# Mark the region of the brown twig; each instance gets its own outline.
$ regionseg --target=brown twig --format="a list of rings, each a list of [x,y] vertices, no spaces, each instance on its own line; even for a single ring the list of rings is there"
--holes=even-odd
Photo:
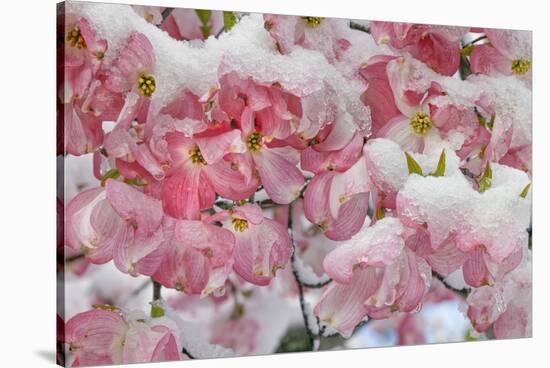
[[[164,22],[170,15],[174,9],[175,8],[169,7],[168,7],[164,9],[161,14],[162,14],[162,20],[160,24],[161,26]]]
[[[161,291],[162,285],[154,280],[152,278],[153,284],[153,301],[155,301],[161,299]]]
[[[460,289],[453,287],[447,282],[445,280],[444,276],[435,271],[432,271],[432,276],[439,280],[446,288],[465,298],[469,295],[470,291],[468,288],[464,288]]]
[[[296,248],[294,242],[293,236],[292,219],[292,204],[288,204],[288,225],[289,233],[292,249],[291,258],[291,262],[292,272],[294,277],[297,284],[299,296],[300,306],[304,323],[308,337],[311,346],[311,350],[316,350],[316,346],[315,342],[319,339],[319,336],[313,332],[309,322],[308,314],[305,309],[306,308],[306,304],[304,296],[304,287],[300,279],[298,272],[295,265],[296,255]],[[316,323],[319,323],[318,318]]]

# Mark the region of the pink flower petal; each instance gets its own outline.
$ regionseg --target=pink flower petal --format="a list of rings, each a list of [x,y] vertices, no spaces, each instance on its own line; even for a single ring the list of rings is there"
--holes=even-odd
[[[191,221],[181,220],[176,223],[175,231],[174,231],[176,239],[187,247],[192,247],[204,253],[213,267],[221,267],[232,255],[235,238],[230,231],[213,225],[207,224],[201,221]]]
[[[359,158],[363,144],[363,137],[361,133],[357,132],[352,139],[343,149],[336,151],[316,151],[313,147],[309,147],[302,151],[301,156],[301,165],[302,169],[316,173],[327,170],[331,170],[344,171],[350,168]]]
[[[164,239],[162,229],[158,229],[155,233],[147,237],[140,237],[136,235],[137,231],[132,236],[128,236],[125,241],[115,245],[113,260],[116,266],[121,272],[128,273],[133,276],[141,274],[151,276],[156,272],[164,256],[164,250],[161,246]]]
[[[256,225],[261,224],[264,220],[263,212],[260,206],[256,204],[247,204],[243,206],[238,206],[233,209],[232,213],[233,217],[241,218],[246,220]]]
[[[379,285],[379,281],[376,275],[376,270],[371,267],[363,271],[355,273],[354,277],[349,284],[340,284],[336,282],[332,282],[324,292],[314,309],[314,313],[319,317],[321,324],[336,330],[345,338],[350,337],[354,329],[366,316],[367,312],[365,302],[373,293]]]
[[[330,189],[335,172],[324,172],[313,177],[304,193],[304,213],[307,219],[312,223],[320,226],[323,228],[327,228],[332,221],[332,217],[327,199],[329,198]],[[321,198],[326,200],[318,200]]]
[[[259,184],[259,182],[256,177],[252,177],[248,183],[246,178],[238,168],[234,167],[233,163],[225,160],[221,160],[214,164],[204,167],[203,172],[204,174],[216,193],[225,198],[232,200],[241,200],[250,197],[256,190]]]
[[[266,148],[263,148],[253,154],[254,161],[256,165],[263,185],[270,198],[275,202],[281,204],[288,204],[297,198],[304,183],[304,177],[296,166],[287,160],[282,156]]]
[[[463,252],[457,248],[454,242],[450,241],[445,243],[434,252],[426,257],[425,258],[426,260],[434,270],[442,275],[446,276],[450,274],[461,267],[468,258],[468,254]]]
[[[199,185],[201,170],[194,165],[187,165],[177,173],[163,180],[162,197],[162,202],[164,210],[167,214],[173,217],[183,219],[200,219]]]
[[[159,227],[161,223],[163,215],[162,206],[160,201],[145,194],[127,184],[112,179],[107,181],[105,186],[107,198],[120,217],[127,221],[135,228],[135,232],[137,236],[146,237],[153,234]]]
[[[211,268],[207,259],[202,252],[191,247],[188,247],[182,244],[174,238],[169,238],[166,245],[167,249],[164,257],[153,278],[164,286],[170,288],[185,292],[187,294],[200,294],[207,285]]]
[[[129,37],[126,45],[121,51],[118,58],[115,60],[106,80],[106,87],[115,92],[127,92],[132,88],[138,77],[138,73],[143,72],[151,72],[155,62],[155,57],[153,53],[153,47],[151,43],[143,33],[134,32]]]
[[[245,151],[241,138],[241,131],[235,129],[215,136],[195,139],[198,146],[203,157],[208,164],[213,164],[217,162],[226,154],[232,152],[237,153],[241,153]]]
[[[77,156],[88,153],[93,152],[97,146],[103,142],[103,132],[100,119],[99,121],[94,115],[82,113],[79,106],[70,103],[64,105],[64,112],[65,128],[64,132],[65,146],[65,151],[73,155]]]
[[[126,326],[125,322],[118,312],[96,309],[85,312],[76,315],[67,321],[65,331],[65,342],[69,345],[69,349],[80,365],[91,365],[112,364],[116,363],[114,351],[116,343],[123,340]]]
[[[507,75],[512,75],[511,62],[494,47],[490,45],[485,44],[479,45],[474,48],[470,56],[471,72],[492,75],[496,73]]]
[[[484,258],[484,253],[482,249],[478,248],[470,253],[463,266],[463,273],[465,282],[469,285],[476,288],[493,282],[492,277],[487,267],[486,262]]]
[[[339,117],[336,121],[332,123],[332,128],[327,136],[324,141],[315,145],[315,149],[319,151],[333,151],[342,149],[345,145],[349,143],[354,136],[357,128],[350,115],[346,113],[346,115]]]
[[[255,225],[250,222],[246,230],[234,232],[236,241],[234,255],[234,271],[245,280],[251,283],[262,286],[268,285],[275,275],[277,270],[286,266],[290,258],[291,252],[291,246],[290,239],[287,228],[275,221],[265,218],[261,224]]]
[[[423,148],[423,141],[422,137],[414,133],[410,125],[410,120],[405,116],[401,115],[391,120],[378,131],[377,137],[385,138],[393,141],[399,144],[399,145],[403,151],[412,152],[422,152]]]
[[[369,192],[361,192],[353,195],[339,207],[337,217],[326,230],[325,235],[332,240],[344,240],[349,239],[360,230],[363,225],[367,216],[369,199]]]

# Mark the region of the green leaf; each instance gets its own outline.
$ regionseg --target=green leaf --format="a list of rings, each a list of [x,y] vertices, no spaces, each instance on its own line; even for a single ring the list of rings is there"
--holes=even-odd
[[[202,25],[201,30],[205,39],[210,35],[210,29],[211,31],[210,22],[211,14],[211,10],[204,10],[196,9],[195,11]]]
[[[436,169],[434,172],[430,173],[430,177],[431,176],[437,177],[444,176],[446,167],[446,158],[445,149],[443,149],[440,156]]]
[[[465,337],[464,336],[465,341],[476,341],[480,340],[478,338],[473,336],[472,334],[473,330],[468,329],[466,332]]]
[[[165,311],[164,310],[159,304],[155,303],[153,303],[151,307],[151,317],[153,318],[157,318],[161,317],[165,315]]]
[[[521,199],[522,198],[526,198],[527,195],[529,191],[531,184],[532,183],[530,183],[526,185],[520,194]]]
[[[116,169],[110,169],[112,170],[108,170],[102,177],[100,181],[101,182],[101,186],[104,187],[107,180],[110,179],[115,179],[119,177],[120,175],[119,171]]]
[[[482,177],[479,182],[479,188],[478,190],[481,194],[492,186],[492,170],[490,164],[490,162],[487,162],[487,165],[484,173]]]
[[[476,45],[471,44],[467,46],[466,46],[461,49],[460,54],[462,56],[470,56],[475,46]]]
[[[234,13],[229,11],[224,11],[223,14],[224,23],[224,27],[225,31],[230,31],[237,21],[237,19]]]
[[[405,153],[409,174],[415,173],[419,175],[423,175],[422,170],[420,166],[414,159],[411,155],[406,152]]]
[[[478,108],[474,108],[474,110],[476,114],[478,119],[478,123],[482,126],[488,128],[486,129],[492,130],[493,128],[496,117],[496,116],[497,115],[493,114],[488,121],[482,114],[476,109]]]
[[[211,10],[204,10],[196,9],[195,11],[199,19],[203,25],[207,25],[209,23],[211,16]]]
[[[140,178],[135,178],[131,179],[126,179],[123,181],[127,184],[135,186],[144,186],[147,184]]]

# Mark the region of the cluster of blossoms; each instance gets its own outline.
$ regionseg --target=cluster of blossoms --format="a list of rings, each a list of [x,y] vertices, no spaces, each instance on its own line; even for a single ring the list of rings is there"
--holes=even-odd
[[[415,326],[411,316],[430,300],[441,300],[436,291],[445,286],[466,295],[465,313],[478,333],[489,330],[496,339],[531,335],[530,223],[531,219],[531,42],[529,32],[378,22],[361,25],[340,19],[270,15],[236,15],[232,13],[80,3],[70,5],[61,30],[64,54],[59,89],[59,121],[64,127],[58,154],[93,156],[93,173],[98,185],[81,191],[61,205],[64,232],[60,246],[68,257],[84,262],[75,272],[82,275],[88,263],[100,265],[110,262],[129,277],[148,276],[159,286],[181,292],[187,305],[209,301],[215,306],[230,302],[230,294],[241,296],[231,304],[229,317],[214,324],[206,342],[229,354],[253,354],[261,330],[259,306],[247,306],[247,295],[260,288],[273,289],[283,298],[299,299],[305,325],[314,349],[320,337],[338,333],[347,338],[367,319],[379,320],[396,316],[404,331]],[[198,357],[185,325],[171,310],[179,308],[154,300],[150,316],[102,305],[67,320],[64,341],[73,359],[72,365],[143,362]],[[424,341],[414,336],[402,343]]]

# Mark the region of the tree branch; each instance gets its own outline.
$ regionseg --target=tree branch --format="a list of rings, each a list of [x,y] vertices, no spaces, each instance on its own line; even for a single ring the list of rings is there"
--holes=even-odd
[[[161,14],[162,14],[162,20],[160,24],[161,26],[164,22],[170,15],[174,9],[175,8],[169,7],[168,7],[164,9]]]
[[[466,288],[458,289],[453,287],[448,283],[445,280],[444,276],[432,270],[432,276],[439,280],[446,288],[465,298],[469,295],[470,291],[468,288]]]
[[[288,204],[288,226],[289,234],[291,242],[292,249],[291,258],[291,262],[292,272],[294,277],[297,284],[299,296],[300,306],[304,323],[306,330],[310,343],[312,351],[316,350],[316,343],[320,337],[317,334],[313,333],[312,329],[309,323],[308,313],[306,311],[306,302],[304,296],[304,287],[300,279],[298,272],[295,265],[296,253],[296,248],[294,243],[291,212],[292,210],[292,204]]]
[[[311,284],[301,281],[301,284],[305,287],[314,289],[319,288],[321,288],[331,283],[332,281],[333,280],[329,278],[327,281],[321,282],[315,284]]]
[[[352,29],[357,30],[370,34],[370,28],[354,22],[352,21],[350,21],[349,27]]]
[[[189,357],[189,359],[196,359],[193,355],[189,353],[185,347],[182,347],[182,348],[181,352]]]
[[[462,46],[463,49],[473,45],[482,40],[487,39],[487,37],[486,35],[482,35],[471,41],[467,43]]]
[[[154,280],[152,278],[153,284],[153,301],[155,301],[161,299],[161,289],[162,285]]]

